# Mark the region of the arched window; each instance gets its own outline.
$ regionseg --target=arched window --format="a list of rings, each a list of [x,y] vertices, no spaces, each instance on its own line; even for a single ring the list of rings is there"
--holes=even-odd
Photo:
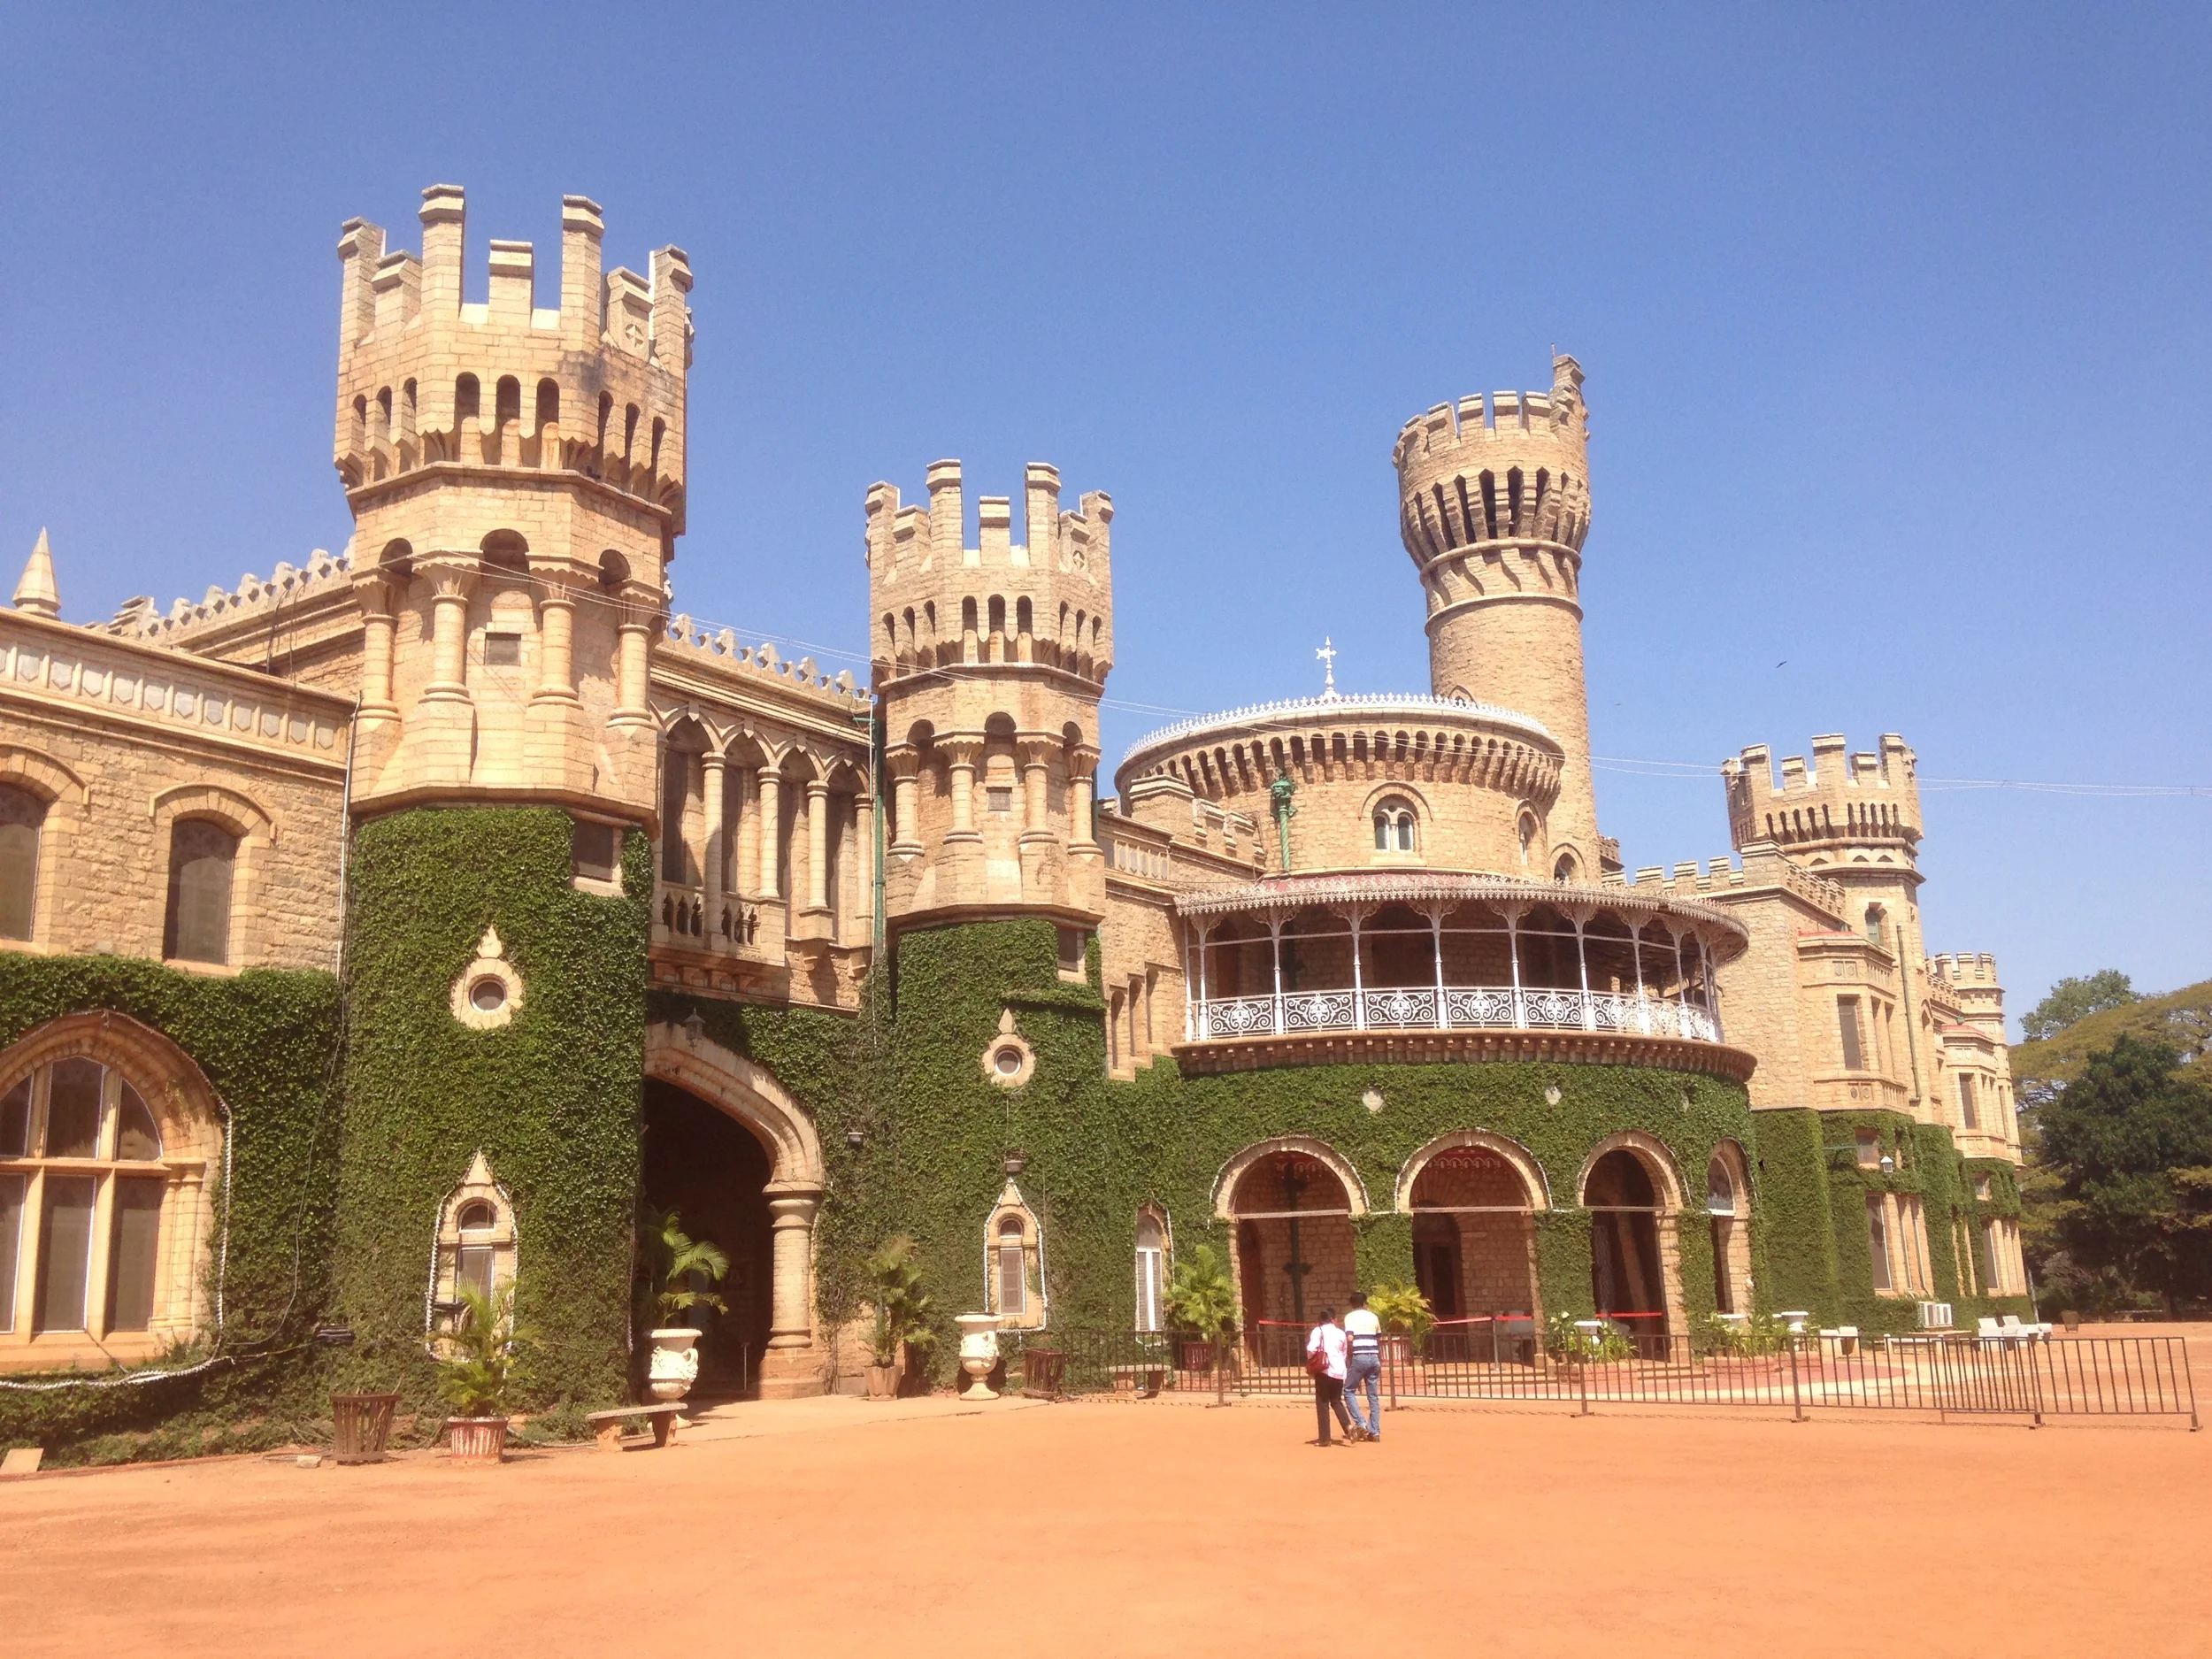
[[[1416,815],[1410,804],[1402,798],[1390,797],[1377,805],[1373,817],[1374,846],[1378,851],[1410,853],[1416,849],[1417,825]]]
[[[427,1327],[434,1335],[453,1329],[452,1320],[463,1310],[462,1293],[467,1289],[488,1297],[496,1294],[514,1279],[517,1236],[511,1199],[495,1179],[481,1151],[477,1152],[465,1177],[442,1207],[434,1248]]]
[[[188,818],[177,820],[172,827],[168,892],[165,925],[164,958],[220,964],[228,963],[234,872],[240,837],[219,823],[204,818]]]
[[[27,1284],[30,1333],[145,1333],[178,1293],[190,1298],[189,1277],[163,1276],[162,1229],[168,1184],[160,1126],[138,1088],[119,1070],[80,1054],[32,1067],[0,1091],[0,1333],[15,1331]],[[105,1222],[104,1273],[96,1279],[96,1236]]]
[[[1864,926],[1866,936],[1870,941],[1878,945],[1882,942],[1884,923],[1886,916],[1885,907],[1878,903],[1869,905],[1865,913]]]
[[[1156,1332],[1162,1328],[1165,1271],[1165,1231],[1158,1216],[1147,1210],[1138,1217],[1135,1240],[1135,1328],[1141,1332]]]
[[[1574,880],[1577,873],[1577,864],[1571,853],[1563,852],[1555,863],[1553,877],[1555,883],[1564,884]]]
[[[1026,1311],[1026,1276],[1024,1223],[1019,1217],[1009,1215],[998,1221],[995,1246],[996,1310],[1004,1315],[1018,1317]]]
[[[37,875],[42,833],[47,808],[45,802],[27,790],[13,785],[0,785],[0,939],[29,941],[34,935]]]
[[[1520,862],[1525,868],[1529,863],[1537,831],[1536,821],[1532,814],[1525,811],[1518,818],[1517,829]]]

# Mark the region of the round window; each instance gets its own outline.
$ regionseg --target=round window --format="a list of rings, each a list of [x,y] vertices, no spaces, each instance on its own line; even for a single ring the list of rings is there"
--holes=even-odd
[[[994,1066],[1001,1076],[1012,1077],[1021,1070],[1023,1060],[1022,1052],[1010,1045],[1000,1047],[994,1056]]]
[[[480,1013],[497,1012],[507,1002],[508,991],[504,981],[495,976],[487,975],[475,980],[470,987],[469,996],[472,1006]]]

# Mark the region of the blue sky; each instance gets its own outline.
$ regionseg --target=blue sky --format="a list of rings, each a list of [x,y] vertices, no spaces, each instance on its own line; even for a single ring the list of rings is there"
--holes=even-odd
[[[1104,723],[1109,756],[1176,714],[1318,689],[1313,648],[1332,634],[1346,689],[1425,688],[1420,593],[1397,540],[1390,444],[1406,418],[1464,393],[1547,385],[1553,343],[1586,365],[1595,510],[1583,587],[1600,815],[1633,866],[1725,851],[1717,761],[1754,741],[1799,754],[1813,733],[1903,732],[1930,779],[2210,786],[2211,420],[2212,12],[2201,8],[1126,8],[641,10],[388,6],[271,12],[13,6],[0,15],[0,124],[10,165],[0,230],[0,549],[12,565],[51,526],[68,617],[102,617],[132,593],[168,600],[345,541],[349,519],[328,460],[341,221],[369,216],[413,249],[421,186],[466,186],[472,296],[490,236],[534,239],[548,301],[562,192],[603,204],[611,264],[679,242],[695,268],[690,529],[674,566],[680,607],[740,631],[858,653],[866,643],[862,494],[879,477],[917,495],[931,458],[964,457],[972,493],[1016,493],[1028,458],[1114,495],[1118,657]],[[2016,1012],[2060,975],[2112,964],[2161,989],[2212,974],[2212,797],[2089,795],[1927,786],[1925,923],[1932,947],[1997,950]]]

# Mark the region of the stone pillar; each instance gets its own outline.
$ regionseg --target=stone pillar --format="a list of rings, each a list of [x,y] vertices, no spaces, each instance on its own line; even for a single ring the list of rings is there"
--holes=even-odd
[[[853,942],[864,942],[872,939],[873,930],[876,855],[874,803],[870,795],[863,792],[854,796],[854,840],[856,850],[856,895],[849,907],[860,938]]]
[[[657,624],[657,614],[634,604],[626,606],[618,629],[617,705],[609,723],[618,726],[649,726],[649,687],[650,635]]]
[[[829,790],[826,782],[818,777],[806,783],[807,851],[808,865],[806,909],[810,912],[827,913],[828,904],[827,834],[829,813]]]
[[[918,785],[919,755],[912,747],[902,746],[887,750],[884,759],[894,778],[889,851],[895,856],[911,856],[923,853],[918,808]]]
[[[540,675],[533,703],[579,703],[572,679],[572,638],[575,602],[571,591],[556,582],[548,585],[541,603]]]
[[[780,877],[781,823],[780,775],[772,768],[764,765],[759,772],[759,832],[760,864],[757,894],[763,899],[773,900],[781,897]]]
[[[710,943],[723,937],[721,918],[725,902],[726,830],[724,813],[726,756],[710,752],[701,756],[703,773],[703,803],[705,817],[703,870],[705,914],[704,934]]]
[[[767,1198],[772,1219],[772,1259],[770,1335],[760,1373],[761,1398],[788,1398],[820,1393],[821,1368],[813,1340],[810,1285],[812,1223],[818,1205],[818,1192],[780,1190],[772,1186]]]
[[[738,818],[734,832],[730,889],[733,896],[753,890],[759,866],[759,826],[757,785],[749,785],[748,780],[757,776],[757,769],[741,765],[733,769],[739,795]]]
[[[1053,741],[1023,739],[1018,749],[1024,787],[1024,826],[1019,839],[1024,842],[1051,841],[1056,840],[1049,820],[1048,810],[1049,756],[1060,746]]]
[[[443,567],[433,572],[432,676],[423,693],[424,701],[471,702],[465,679],[466,608],[474,583],[473,572]]]
[[[396,718],[398,712],[392,690],[396,626],[396,595],[390,583],[380,576],[356,585],[356,598],[363,611],[365,622],[360,720],[365,725],[380,724]]]
[[[974,824],[974,796],[976,767],[984,746],[981,737],[959,737],[944,740],[940,746],[947,750],[950,780],[951,826],[945,839],[949,841],[980,842],[981,837]]]
[[[1098,750],[1085,746],[1069,750],[1071,778],[1071,820],[1069,838],[1070,849],[1081,853],[1096,853],[1101,850],[1094,834],[1095,771],[1100,757]]]

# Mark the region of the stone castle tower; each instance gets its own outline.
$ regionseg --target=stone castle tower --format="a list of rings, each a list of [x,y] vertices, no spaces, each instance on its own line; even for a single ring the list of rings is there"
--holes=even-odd
[[[603,274],[601,209],[585,196],[564,197],[558,307],[539,307],[530,243],[492,241],[487,301],[464,299],[465,194],[457,187],[424,190],[422,255],[387,251],[384,230],[358,219],[345,225],[339,247],[343,271],[334,457],[356,523],[353,582],[365,623],[356,804],[374,810],[437,798],[531,799],[649,816],[654,803],[655,731],[646,702],[650,647],[664,606],[664,572],[684,526],[686,385],[691,336],[688,260],[672,246],[652,255],[650,281],[624,268]]]
[[[1078,925],[1094,925],[1104,909],[1103,856],[1093,831],[1099,700],[1113,660],[1109,495],[1084,494],[1079,511],[1062,511],[1060,476],[1052,465],[1032,463],[1025,471],[1025,544],[1012,542],[1010,497],[979,497],[977,541],[967,545],[961,464],[945,459],[927,469],[928,505],[903,505],[895,487],[878,482],[866,495],[866,553],[870,574],[873,680],[881,707],[891,796],[886,915],[892,922],[1045,910]]]
[[[1502,392],[1437,406],[1402,427],[1392,456],[1400,480],[1402,537],[1426,590],[1432,691],[1439,696],[1465,698],[1536,717],[1565,752],[1560,789],[1546,826],[1555,860],[1571,860],[1566,875],[1594,880],[1600,864],[1589,746],[1578,578],[1591,513],[1586,465],[1587,424],[1579,364],[1564,355],[1555,358],[1550,393]]]

